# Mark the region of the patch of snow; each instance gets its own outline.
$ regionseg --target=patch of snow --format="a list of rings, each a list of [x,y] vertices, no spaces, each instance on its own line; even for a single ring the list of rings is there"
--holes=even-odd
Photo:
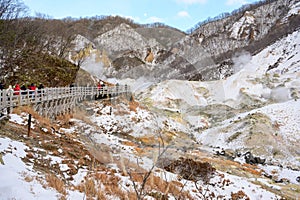
[[[264,165],[259,167],[262,169],[268,174],[273,176],[275,180],[286,179],[291,183],[295,184],[299,184],[300,183],[296,181],[297,177],[300,177],[300,171],[294,170],[288,168],[276,166]]]
[[[10,119],[8,120],[11,122],[21,125],[28,125],[28,121],[29,115],[26,113],[21,113],[20,115],[16,114],[9,114]],[[31,118],[31,129],[34,129],[35,127],[35,121],[37,121],[33,118]]]
[[[74,179],[70,182],[74,185],[78,185],[84,181],[84,179],[88,173],[90,171],[87,169],[82,169],[80,168],[77,173],[78,174],[76,174],[72,176],[73,178]]]
[[[55,200],[59,194],[55,191],[51,189],[45,189],[41,183],[34,179],[39,175],[33,171],[32,167],[25,164],[21,159],[27,155],[25,151],[28,147],[21,142],[13,141],[7,138],[0,138],[0,151],[3,155],[2,158],[4,162],[4,166],[0,164],[0,199],[47,199],[51,199]],[[26,181],[24,176],[27,176],[33,178],[32,181]]]
[[[20,115],[16,114],[9,114],[10,118],[9,121],[22,125],[27,125],[27,122],[25,122],[24,117],[23,119]]]

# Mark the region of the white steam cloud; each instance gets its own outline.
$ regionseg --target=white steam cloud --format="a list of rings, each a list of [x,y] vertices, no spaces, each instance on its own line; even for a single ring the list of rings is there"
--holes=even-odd
[[[240,71],[242,69],[251,61],[252,57],[250,53],[246,51],[240,51],[242,52],[235,53],[233,57],[232,58],[233,64],[234,62],[233,69],[234,73],[236,73]]]
[[[95,55],[91,54],[93,55],[90,56],[82,63],[81,68],[88,72],[92,75],[100,79],[106,79],[106,78],[103,72],[104,72],[104,68],[102,62],[95,62]]]
[[[271,99],[277,102],[284,102],[289,100],[290,98],[290,92],[288,88],[282,87],[278,87],[273,89],[272,89],[271,93],[270,96],[271,94]]]

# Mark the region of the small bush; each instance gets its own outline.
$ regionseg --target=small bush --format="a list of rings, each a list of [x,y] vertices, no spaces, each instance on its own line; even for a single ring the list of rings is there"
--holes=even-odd
[[[245,200],[250,200],[250,199],[243,191],[239,191],[236,193],[231,193],[231,199],[234,200],[244,199]]]
[[[228,138],[227,141],[228,143],[231,142],[239,137],[242,133],[243,132],[237,132],[235,133]]]
[[[215,167],[214,169],[209,163],[205,162],[203,163],[198,161],[192,160],[194,159],[180,157],[179,159],[174,161],[168,165],[164,167],[164,169],[170,172],[176,173],[178,174],[183,178],[188,180],[195,181],[201,180],[207,183],[208,182],[215,171]]]

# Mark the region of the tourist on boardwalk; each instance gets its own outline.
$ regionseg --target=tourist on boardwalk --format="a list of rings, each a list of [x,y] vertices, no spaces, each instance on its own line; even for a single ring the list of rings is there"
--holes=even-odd
[[[41,101],[42,91],[44,88],[44,86],[41,82],[38,87],[38,95],[40,98]],[[44,90],[43,93],[44,95]]]
[[[0,82],[0,90],[3,90],[4,88],[4,86],[2,82]]]
[[[35,87],[34,83],[33,83],[28,87],[31,98],[34,99],[35,98],[34,95],[36,89],[36,85]]]
[[[100,95],[102,87],[102,86],[100,82],[100,80],[97,84],[97,91],[98,91],[95,97],[96,100],[101,98],[101,93]]]
[[[9,84],[9,86],[6,91],[7,96],[11,97],[13,95],[14,91],[11,84],[10,86]]]
[[[22,85],[21,88],[21,95],[26,95],[27,93],[26,89],[27,91],[27,89],[25,85]]]
[[[14,95],[20,95],[20,91],[21,89],[19,85],[20,84],[16,84],[13,90],[14,90]]]
[[[114,95],[118,95],[119,91],[119,83],[117,83],[116,86],[116,94]]]
[[[0,82],[0,91],[1,93],[4,89],[4,86],[2,82]],[[1,103],[3,101],[2,96],[1,94]]]
[[[100,81],[101,88],[103,88],[105,85],[103,81]]]
[[[71,83],[69,87],[70,87],[70,93],[73,94],[73,93],[75,90],[74,91],[75,83]]]
[[[14,92],[14,90],[12,86],[10,84],[7,90],[6,89],[6,94],[8,98],[7,99],[8,103],[9,101],[10,106],[7,107],[7,113],[10,114],[10,107],[14,105],[11,104],[13,104],[12,99]]]
[[[0,82],[0,90],[1,94],[0,92],[1,96],[0,102],[1,102],[2,104],[3,100],[2,94],[4,93],[2,93],[4,89],[4,86],[2,82]],[[1,118],[3,115],[2,111],[1,109],[0,116]]]
[[[2,82],[0,82],[0,86],[1,98],[1,103],[3,101],[2,96],[2,92],[4,89],[4,84],[3,86]]]
[[[39,89],[38,93],[41,93],[41,90],[44,89],[44,86],[41,82],[38,87],[38,91]]]
[[[29,87],[29,90],[33,91],[32,92],[33,94],[36,89],[36,87],[33,82]]]
[[[102,87],[100,82],[99,81],[97,85],[98,91],[100,91]]]

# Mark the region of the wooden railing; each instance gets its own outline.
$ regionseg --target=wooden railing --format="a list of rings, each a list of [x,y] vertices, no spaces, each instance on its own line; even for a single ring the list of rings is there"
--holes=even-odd
[[[41,104],[47,102],[65,99],[72,99],[72,102],[77,102],[85,100],[90,100],[107,96],[108,97],[116,96],[122,94],[126,94],[130,93],[130,88],[126,85],[117,85],[115,86],[105,86],[100,88],[96,87],[66,87],[52,88],[48,88],[33,90],[22,90],[18,91],[0,90],[0,113],[4,113],[7,110],[9,110],[15,107],[29,105]]]

